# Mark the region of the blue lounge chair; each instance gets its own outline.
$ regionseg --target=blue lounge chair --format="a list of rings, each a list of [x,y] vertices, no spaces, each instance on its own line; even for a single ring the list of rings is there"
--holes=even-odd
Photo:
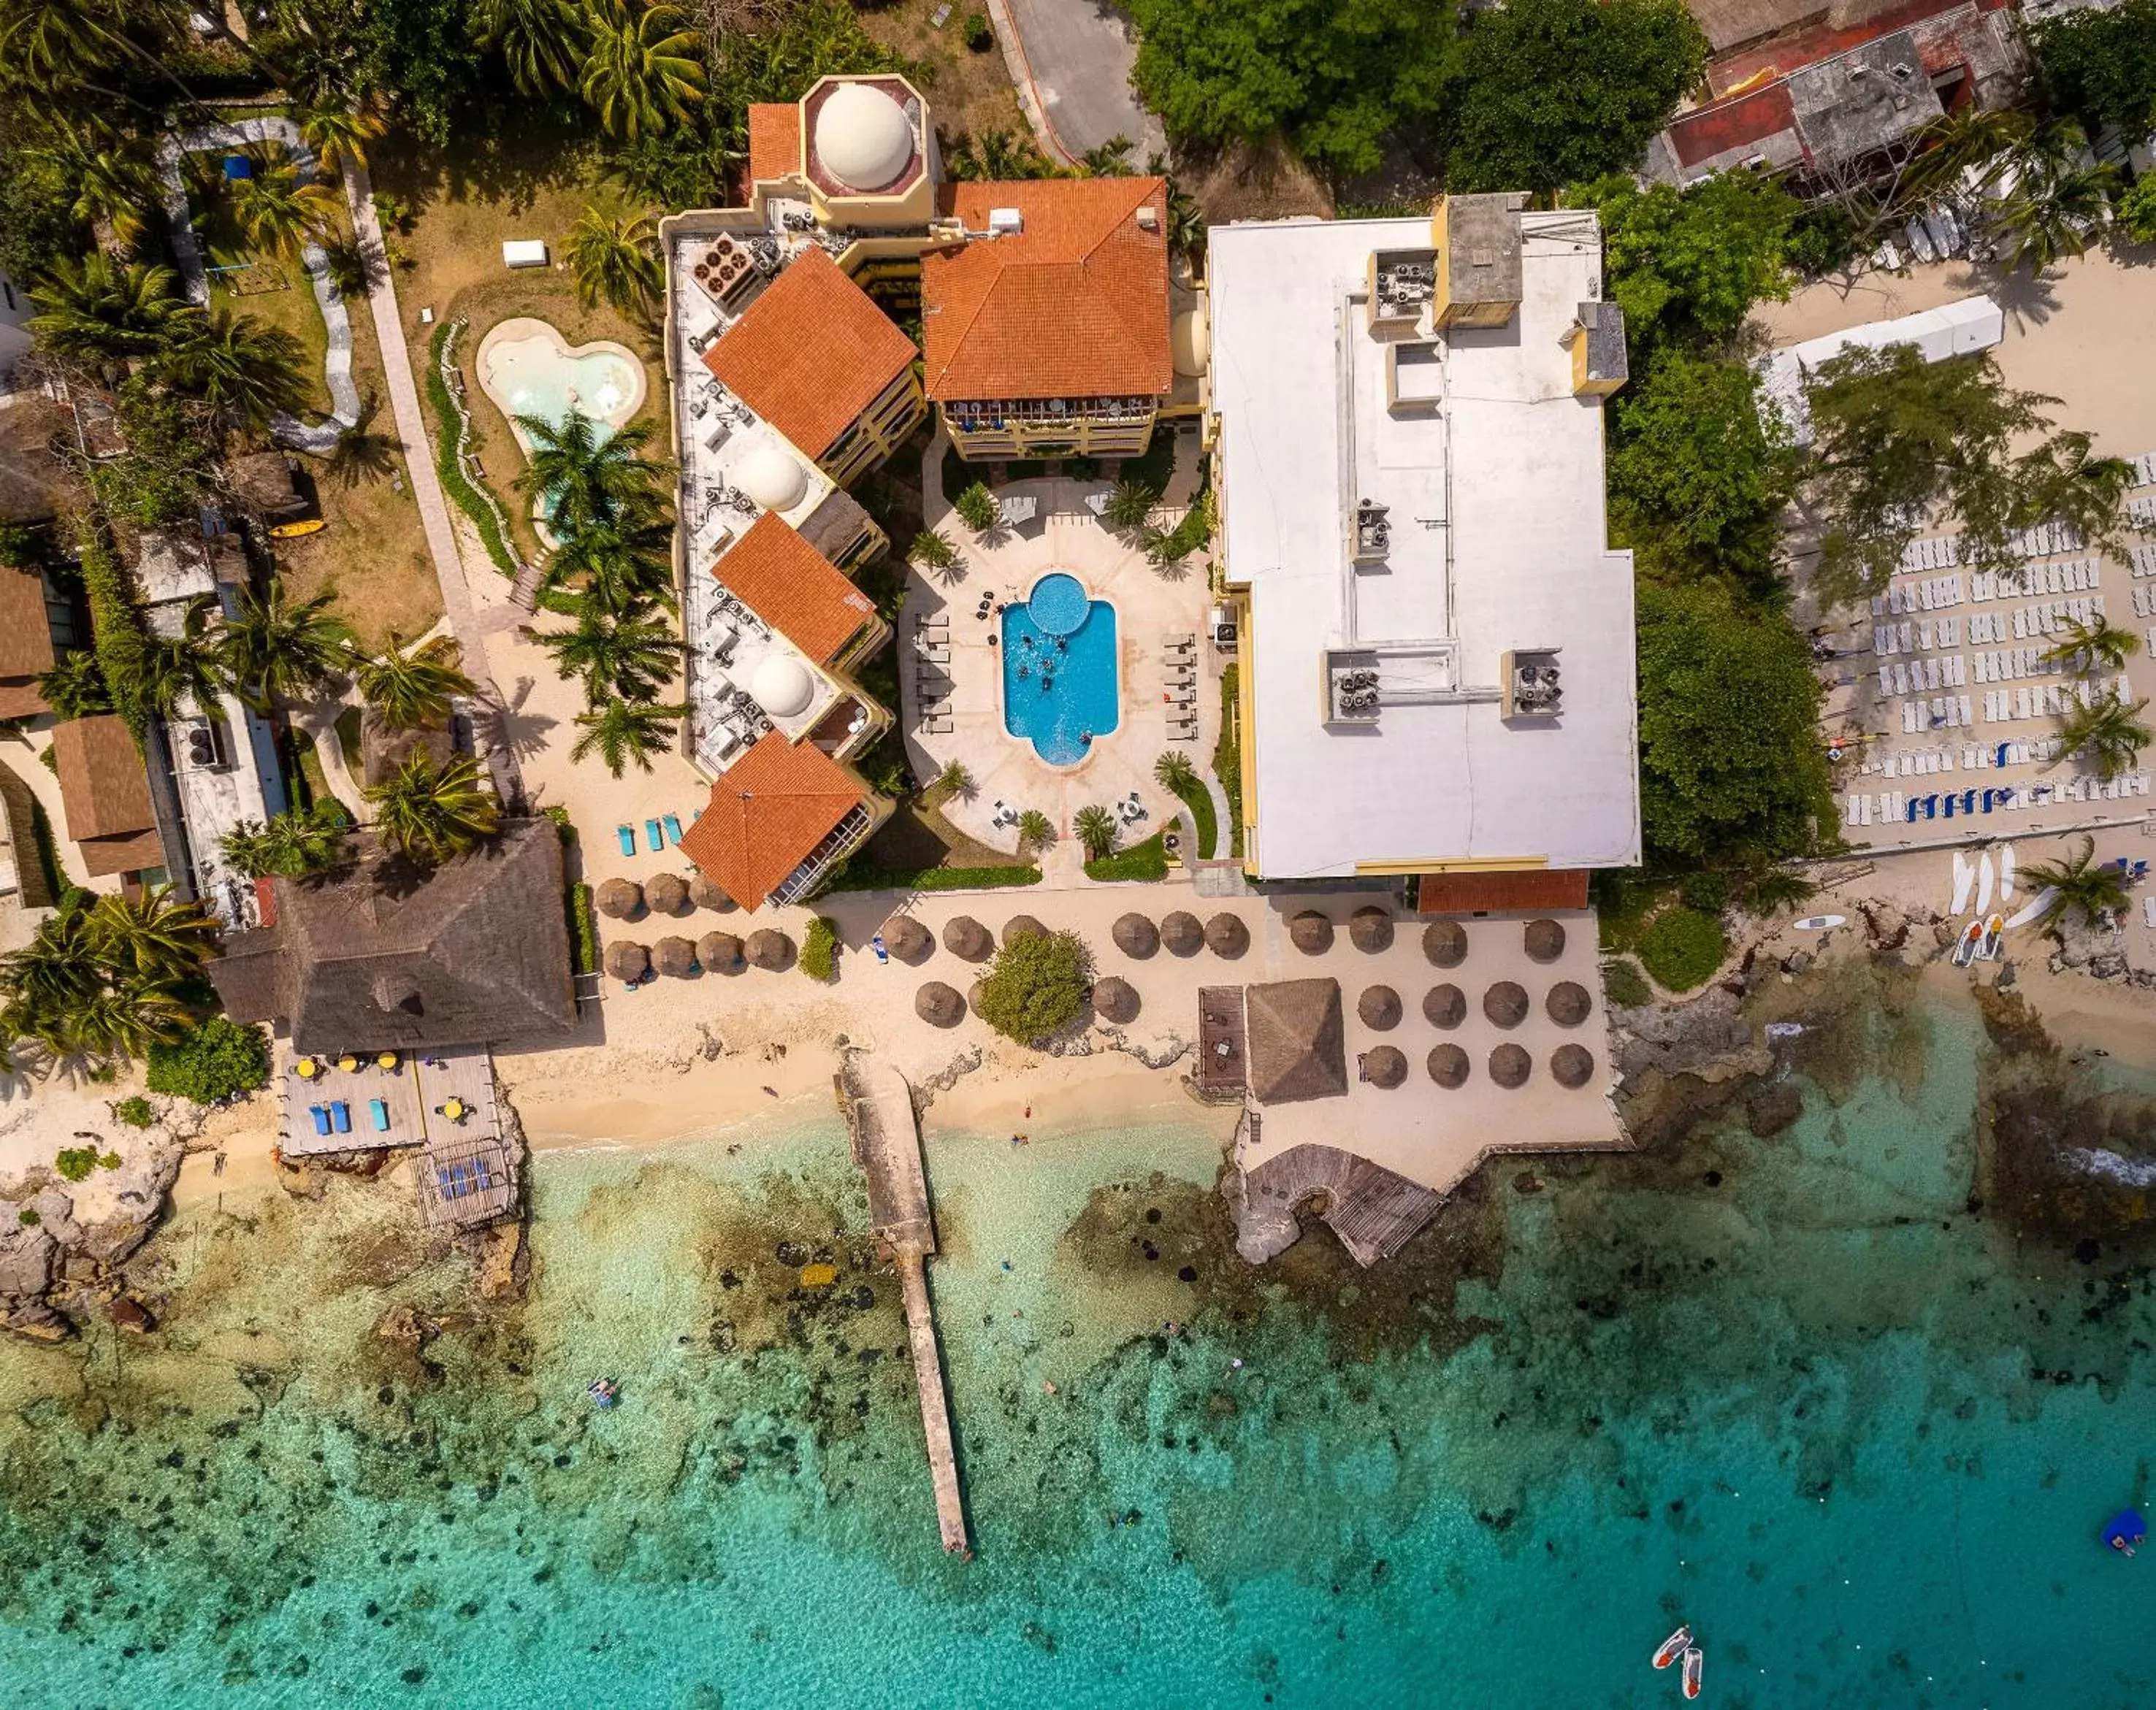
[[[2150,862],[2144,859],[2134,862],[2132,877],[2137,881],[2147,878],[2150,869]]]
[[[1972,788],[1964,792],[1962,811],[1964,815],[1975,813],[1976,810],[1975,806],[1976,791]]]
[[[316,1133],[319,1135],[329,1135],[331,1131],[330,1117],[327,1110],[322,1104],[316,1104],[309,1108],[314,1123]]]
[[[1955,816],[1958,806],[1958,797],[1949,791],[1945,798],[1944,817],[1950,819]]]
[[[651,818],[645,821],[645,832],[650,852],[658,852],[665,847],[665,842],[662,829],[658,819]]]
[[[335,1133],[347,1134],[351,1131],[352,1124],[350,1107],[347,1102],[340,1100],[334,1103],[330,1108]]]
[[[1997,745],[1994,764],[2002,767],[2007,765],[2010,762],[2008,758],[2011,744],[2005,742],[2001,742]]]
[[[1913,797],[1905,802],[1905,822],[1912,823],[1918,818],[1921,802]]]
[[[683,828],[677,815],[670,813],[664,817],[664,826],[670,840],[678,847],[683,834]]]
[[[635,829],[630,824],[624,823],[618,826],[617,833],[621,852],[625,856],[633,857],[636,852]]]
[[[1932,794],[1924,798],[1924,816],[1927,820],[1936,819],[1938,816],[1938,808],[1939,796],[1936,794]]]
[[[369,1100],[369,1112],[374,1129],[377,1132],[387,1131],[390,1124],[386,1102],[378,1097]]]

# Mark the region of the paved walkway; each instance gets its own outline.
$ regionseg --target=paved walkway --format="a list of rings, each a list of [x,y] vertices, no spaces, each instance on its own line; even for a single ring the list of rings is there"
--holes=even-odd
[[[1136,32],[1123,13],[1097,0],[987,0],[997,35],[1023,108],[1050,154],[1070,164],[1118,135],[1133,142],[1132,166],[1141,169],[1147,157],[1167,146],[1159,120],[1140,104],[1129,83],[1137,54]]]

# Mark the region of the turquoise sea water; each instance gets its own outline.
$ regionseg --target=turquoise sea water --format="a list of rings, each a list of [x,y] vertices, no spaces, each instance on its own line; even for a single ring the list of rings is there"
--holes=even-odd
[[[894,1286],[858,1250],[863,1203],[835,1124],[757,1140],[541,1158],[530,1298],[509,1308],[467,1301],[463,1261],[432,1253],[386,1188],[340,1182],[323,1203],[189,1216],[160,1240],[172,1312],[155,1338],[0,1354],[0,1670],[23,1705],[124,1704],[1208,1705],[1633,1706],[1677,1701],[1645,1658],[1681,1618],[1707,1645],[1708,1701],[1732,1705],[2136,1706],[2156,1701],[2156,1562],[2109,1556],[2096,1529],[2147,1482],[2156,1393],[2148,1281],[2112,1248],[2060,1253],[1972,1209],[1987,1051],[1974,1023],[1940,1011],[1863,1008],[1794,1047],[1804,1116],[1773,1139],[1722,1119],[1633,1158],[1501,1162],[1389,1269],[1358,1273],[1319,1231],[1262,1274],[1224,1253],[1209,1138],[1172,1128],[1039,1140],[937,1134],[930,1155],[947,1252],[932,1270],[978,1547],[971,1565],[939,1555]],[[451,1314],[420,1359],[373,1329],[398,1302]],[[793,1267],[823,1252],[841,1268],[836,1288],[801,1290]],[[596,1414],[582,1386],[601,1370],[623,1381],[623,1405]]]

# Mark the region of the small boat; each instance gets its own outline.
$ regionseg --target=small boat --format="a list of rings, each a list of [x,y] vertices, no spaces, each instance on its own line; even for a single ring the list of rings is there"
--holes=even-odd
[[[2134,1556],[2136,1546],[2144,1541],[2147,1535],[2146,1523],[2137,1509],[2128,1508],[2112,1518],[2103,1529],[2104,1541],[2109,1548],[2128,1557]]]
[[[1980,857],[1974,913],[1980,916],[1990,909],[1994,878],[1994,866],[1989,852]]]
[[[588,1387],[588,1392],[595,1405],[602,1409],[610,1408],[615,1405],[619,1390],[618,1385],[612,1379],[600,1378],[593,1380]]]
[[[2046,886],[2005,922],[2006,929],[2011,929],[2029,924],[2039,919],[2051,909],[2057,895],[2056,887]]]
[[[1979,923],[1972,921],[1961,934],[1953,955],[1952,962],[1955,967],[1966,967],[1976,958],[1981,950],[1984,939],[1984,927]]]
[[[1699,1698],[1702,1690],[1703,1666],[1703,1651],[1695,1646],[1686,1648],[1682,1656],[1682,1683],[1684,1697],[1688,1700]]]
[[[2016,863],[2016,858],[2014,846],[2009,842],[2001,848],[1999,858],[1999,899],[2002,904],[2010,902],[2014,898]]]
[[[1652,1663],[1656,1670],[1665,1670],[1676,1662],[1691,1644],[1691,1633],[1688,1625],[1681,1626],[1665,1641],[1654,1654]]]
[[[1984,960],[1995,960],[2001,952],[2003,946],[2003,934],[2006,923],[2002,915],[1994,912],[1984,923],[1983,945],[1979,954]]]

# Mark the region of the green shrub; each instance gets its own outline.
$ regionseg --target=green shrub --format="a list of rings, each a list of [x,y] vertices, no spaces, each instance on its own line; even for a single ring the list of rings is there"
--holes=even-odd
[[[435,329],[424,376],[427,392],[436,421],[435,448],[438,474],[443,489],[474,524],[493,562],[503,574],[514,579],[520,572],[518,560],[503,535],[494,509],[468,480],[457,454],[461,436],[460,418],[439,368],[444,342],[457,323],[444,323]]]
[[[1691,991],[1706,982],[1719,967],[1727,952],[1726,939],[1718,920],[1689,907],[1667,909],[1651,922],[1640,941],[1640,955],[1648,973],[1666,990],[1679,992]]]
[[[976,533],[984,532],[995,526],[1000,514],[999,506],[988,486],[977,479],[959,494],[953,507],[963,522]]]
[[[121,1169],[123,1160],[116,1151],[108,1151],[98,1156],[97,1162],[100,1168],[109,1170]]]
[[[1719,914],[1727,904],[1730,891],[1727,879],[1720,873],[1703,870],[1686,874],[1679,885],[1679,894],[1684,905],[1707,914]]]
[[[1158,881],[1167,878],[1168,868],[1161,832],[1142,842],[1083,864],[1086,877],[1098,881]]]
[[[116,1120],[126,1125],[137,1129],[146,1129],[153,1124],[154,1112],[147,1099],[138,1095],[121,1100],[113,1107],[113,1114]]]
[[[1188,786],[1175,792],[1190,812],[1197,843],[1196,856],[1202,860],[1213,858],[1216,852],[1218,839],[1218,822],[1216,811],[1210,792],[1201,780],[1194,779]]]
[[[979,1009],[982,1017],[1004,1035],[1029,1046],[1054,1033],[1080,1014],[1091,974],[1091,957],[1086,945],[1074,932],[1065,931],[1049,934],[1028,934],[1004,942],[998,951],[991,971],[983,983]]]
[[[545,805],[541,810],[542,816],[550,820],[556,825],[562,843],[567,846],[575,843],[578,835],[576,827],[567,807],[558,802]]]
[[[41,1222],[40,1215],[35,1208],[25,1206],[18,1211],[18,1221],[19,1226],[26,1227],[35,1227]]]
[[[146,689],[150,680],[147,639],[128,573],[110,546],[100,539],[85,542],[82,552],[83,581],[91,619],[93,647],[99,668],[110,691],[115,710],[141,743],[153,711]]]
[[[79,1183],[86,1180],[95,1168],[98,1161],[98,1154],[94,1147],[61,1149],[55,1156],[55,1169],[62,1179],[70,1183]]]
[[[834,977],[838,940],[834,921],[820,915],[814,917],[806,932],[798,962],[803,972],[814,980],[828,982]]]
[[[1239,665],[1230,664],[1224,668],[1220,679],[1222,705],[1220,732],[1214,755],[1214,771],[1228,802],[1229,816],[1229,853],[1238,858],[1243,854],[1244,832],[1241,819],[1240,750],[1237,735],[1239,715]]]
[[[148,1054],[147,1088],[151,1091],[183,1098],[204,1104],[265,1086],[270,1075],[268,1040],[260,1028],[219,1016],[210,1018],[172,1043],[151,1044]]]
[[[1604,971],[1605,992],[1609,1004],[1622,1007],[1637,1007],[1650,1002],[1652,996],[1651,989],[1636,964],[1628,958],[1621,958],[1609,963]]]
[[[593,888],[581,880],[570,888],[568,901],[575,972],[582,975],[598,971],[600,951],[594,918]]]
[[[2120,223],[2134,242],[2143,244],[2156,243],[2156,174],[2143,173],[2119,199],[2118,212]]]
[[[969,50],[977,54],[985,53],[995,47],[995,38],[988,18],[982,13],[969,13],[964,15],[963,23],[964,43]]]

